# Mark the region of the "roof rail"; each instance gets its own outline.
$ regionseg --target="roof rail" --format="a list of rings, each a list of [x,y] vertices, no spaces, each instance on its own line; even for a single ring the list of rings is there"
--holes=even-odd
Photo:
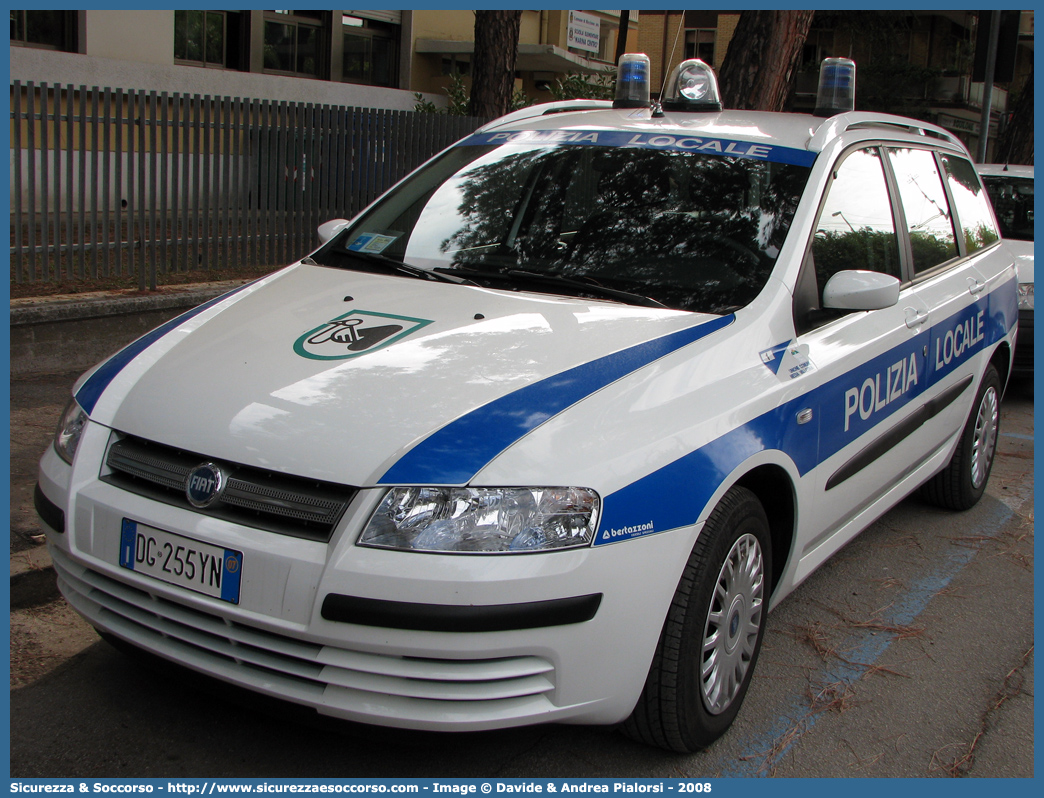
[[[914,119],[886,114],[855,111],[841,114],[828,118],[814,133],[807,145],[809,150],[821,152],[829,141],[849,130],[872,129],[876,128],[898,130],[910,134],[939,139],[963,149],[964,145],[955,135],[941,127]]]
[[[613,108],[613,102],[608,100],[596,100],[574,99],[540,104],[526,107],[497,118],[480,127],[476,132],[484,132],[508,124],[526,119],[565,112],[595,110],[604,110]]]

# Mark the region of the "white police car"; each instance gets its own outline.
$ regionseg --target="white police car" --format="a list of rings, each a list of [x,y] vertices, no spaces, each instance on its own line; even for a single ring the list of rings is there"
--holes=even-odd
[[[1034,167],[1026,165],[978,164],[977,168],[997,216],[1002,237],[1006,241],[1008,249],[1017,257],[1018,275],[1019,335],[1015,350],[1011,374],[1022,376],[1033,375],[1034,349],[1033,345],[1034,287]]]
[[[999,408],[1017,326],[1015,268],[966,149],[946,131],[910,120],[851,111],[828,117],[721,111],[712,72],[701,62],[686,62],[674,74],[661,109],[648,104],[647,59],[626,58],[617,103],[575,101],[529,108],[495,121],[427,163],[352,221],[323,225],[324,245],[299,263],[211,302],[150,333],[82,377],[40,470],[37,502],[65,598],[101,632],[215,677],[346,719],[418,729],[475,730],[545,722],[616,724],[647,742],[686,752],[707,745],[727,729],[745,697],[771,607],[863,528],[917,487],[948,508],[968,508],[982,495],[994,456]],[[851,104],[849,64],[830,63],[827,88]]]

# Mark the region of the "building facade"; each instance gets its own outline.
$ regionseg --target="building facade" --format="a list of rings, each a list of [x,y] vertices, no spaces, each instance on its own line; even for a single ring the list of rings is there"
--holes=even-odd
[[[858,80],[856,97],[857,109],[892,112],[932,122],[955,132],[974,153],[980,140],[984,85],[983,75],[977,73],[976,53],[981,57],[987,45],[977,11],[931,11],[899,12],[817,11],[803,49],[801,62],[794,78],[791,111],[812,111],[815,105],[819,67],[826,57],[848,57],[856,61]],[[719,70],[739,21],[739,11],[640,11],[637,48],[650,56],[653,87],[659,86],[675,65],[687,58],[699,57]],[[996,74],[992,87],[989,140],[994,142],[1007,118],[1010,103],[1032,71],[1034,11],[1002,12]]]
[[[322,10],[318,11],[144,10],[11,11],[11,80],[154,90],[405,110],[414,108],[418,91],[437,106],[446,104],[446,90],[456,73],[467,85],[474,42],[474,12],[465,10]],[[570,73],[595,74],[613,65],[619,30],[620,11],[528,11],[522,14],[515,87],[537,102],[553,99],[549,90],[554,80]],[[637,42],[638,14],[631,11],[628,28]]]

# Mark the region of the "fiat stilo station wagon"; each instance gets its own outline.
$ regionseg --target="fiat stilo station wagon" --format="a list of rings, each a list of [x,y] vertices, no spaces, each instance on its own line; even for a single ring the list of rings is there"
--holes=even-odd
[[[539,723],[618,724],[636,739],[681,752],[703,748],[725,732],[740,709],[754,672],[770,610],[838,549],[912,491],[959,511],[982,496],[994,458],[1002,393],[1017,329],[1016,267],[966,148],[944,129],[900,117],[853,111],[853,63],[826,62],[817,115],[722,110],[713,71],[699,60],[681,64],[658,103],[649,102],[647,58],[624,56],[616,101],[574,101],[531,107],[491,122],[428,162],[352,220],[333,220],[320,227],[321,246],[304,259],[164,324],[82,376],[40,469],[37,502],[63,595],[101,634],[222,680],[352,721],[428,730],[480,730]]]

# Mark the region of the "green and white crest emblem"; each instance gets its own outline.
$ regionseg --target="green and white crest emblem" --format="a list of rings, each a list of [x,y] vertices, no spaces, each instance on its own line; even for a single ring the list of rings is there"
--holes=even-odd
[[[363,310],[352,310],[325,323],[303,334],[294,344],[294,351],[302,357],[320,360],[341,360],[360,356],[388,346],[416,332],[432,322],[427,320]]]

